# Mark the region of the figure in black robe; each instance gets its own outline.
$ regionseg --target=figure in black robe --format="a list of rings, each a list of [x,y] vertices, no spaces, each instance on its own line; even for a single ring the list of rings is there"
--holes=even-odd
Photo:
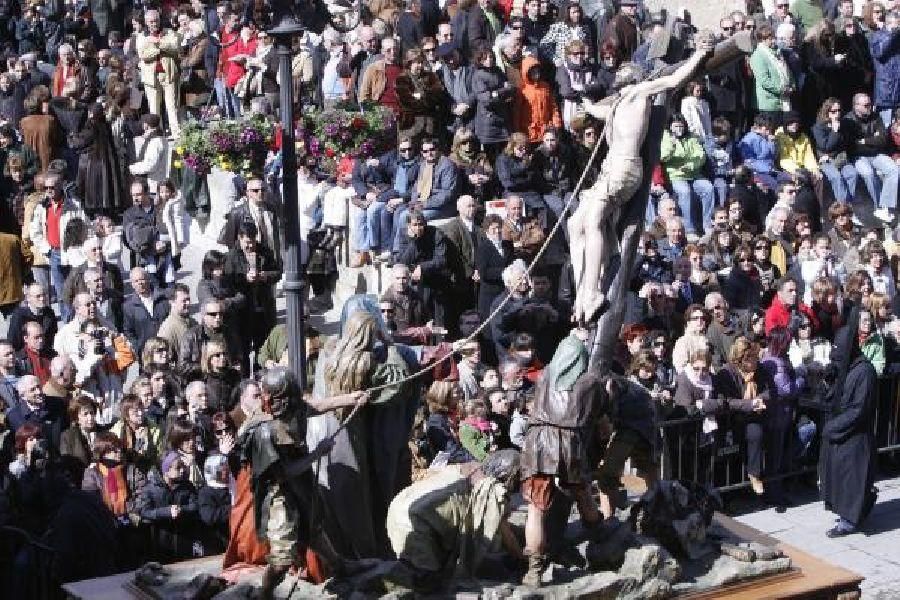
[[[832,353],[832,362],[839,370],[832,390],[832,414],[822,430],[821,489],[826,508],[838,514],[840,518],[834,527],[826,533],[830,537],[837,537],[853,533],[867,516],[874,505],[877,493],[874,487],[875,443],[872,426],[876,397],[877,376],[874,368],[861,352],[858,341],[858,310],[853,310],[847,326],[838,333],[835,347]]]

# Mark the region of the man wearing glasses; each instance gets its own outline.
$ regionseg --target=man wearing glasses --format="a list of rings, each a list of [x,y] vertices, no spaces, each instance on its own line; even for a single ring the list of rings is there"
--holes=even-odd
[[[900,170],[888,154],[889,142],[888,133],[881,118],[873,112],[872,99],[866,94],[860,93],[853,96],[853,109],[843,117],[851,147],[848,154],[865,186],[870,197],[878,208],[873,214],[876,218],[889,223],[893,221],[897,203],[898,185],[900,181]],[[895,28],[900,21],[899,15],[893,19]]]
[[[350,240],[351,250],[355,253],[350,266],[361,266],[366,263],[368,252],[387,259],[393,247],[395,215],[409,202],[420,168],[420,161],[413,138],[401,136],[397,149],[389,152],[378,158],[373,157],[355,162],[352,173],[352,185],[356,195],[351,199],[350,218],[355,224],[351,229],[354,233]]]
[[[359,102],[373,102],[391,108],[396,114],[399,110],[399,102],[396,92],[396,80],[401,72],[399,44],[395,38],[389,37],[382,40],[381,45],[381,58],[372,62],[362,74],[358,95]]]
[[[25,289],[25,302],[19,305],[10,316],[8,322],[8,338],[15,351],[21,350],[23,346],[23,326],[26,322],[33,321],[42,325],[44,333],[44,349],[52,348],[57,329],[57,318],[49,304],[45,289],[39,283],[32,283]]]
[[[242,371],[246,371],[245,361],[242,356],[242,342],[237,336],[236,327],[225,327],[226,316],[225,305],[217,299],[211,299],[202,305],[202,313],[201,322],[190,329],[185,333],[178,353],[180,373],[185,376],[199,371],[203,347],[205,343],[212,340],[224,343],[229,357],[230,364],[241,366]]]
[[[271,252],[280,268],[281,265],[281,247],[278,216],[270,203],[263,179],[257,175],[251,175],[246,183],[246,195],[230,212],[218,242],[230,248],[235,246],[237,242],[237,230],[241,223],[248,220],[254,222],[258,232],[256,241]]]
[[[73,260],[68,251],[62,250],[62,239],[68,225],[74,219],[86,220],[86,216],[78,200],[65,197],[63,193],[63,179],[59,173],[51,172],[44,177],[44,199],[35,206],[30,227],[30,235],[36,251],[47,257],[50,267],[50,279],[56,301],[62,302],[65,279]]]

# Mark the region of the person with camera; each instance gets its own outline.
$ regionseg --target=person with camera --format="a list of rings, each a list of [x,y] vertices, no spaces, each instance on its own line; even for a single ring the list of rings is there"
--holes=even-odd
[[[122,335],[118,336],[96,319],[88,319],[82,323],[78,340],[77,352],[71,356],[76,369],[75,384],[85,393],[93,397],[98,404],[98,424],[109,426],[119,418],[119,404],[122,398],[126,370],[134,361],[134,353]]]

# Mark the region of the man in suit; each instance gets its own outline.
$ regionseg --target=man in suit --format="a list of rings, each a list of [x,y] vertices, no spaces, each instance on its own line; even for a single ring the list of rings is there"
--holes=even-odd
[[[135,351],[139,356],[145,342],[157,332],[161,323],[167,316],[169,312],[169,301],[162,293],[153,291],[146,271],[140,267],[136,267],[131,270],[130,280],[135,292],[127,297],[123,306],[124,324],[124,332]]]
[[[85,274],[88,269],[93,269],[101,275],[106,289],[116,290],[120,295],[124,293],[124,287],[122,273],[118,265],[105,260],[102,251],[102,244],[98,237],[90,237],[84,242],[83,249],[86,259],[84,263],[72,269],[66,279],[63,290],[63,301],[71,306],[75,295],[80,292],[90,291],[87,285]]]
[[[476,206],[474,198],[469,195],[463,195],[457,200],[456,205],[458,215],[440,227],[446,236],[448,243],[448,258],[451,270],[455,276],[454,296],[447,322],[452,325],[456,325],[458,316],[466,310],[475,307],[475,283],[473,276],[475,269],[475,251],[482,235],[474,221]]]
[[[241,223],[246,220],[252,220],[257,228],[257,243],[267,248],[276,259],[277,264],[281,267],[280,221],[277,212],[266,196],[263,178],[253,174],[246,183],[246,196],[231,210],[218,242],[231,248],[237,245],[237,232]]]
[[[89,268],[83,272],[84,284],[87,292],[95,303],[97,316],[103,320],[114,325],[115,331],[120,332],[124,330],[124,314],[123,310],[124,298],[122,292],[107,285],[108,280],[100,270]]]
[[[40,323],[44,332],[44,349],[51,349],[57,330],[57,319],[55,314],[47,301],[47,294],[45,288],[38,283],[34,283],[27,286],[25,301],[15,309],[9,319],[8,338],[16,351],[21,350],[24,344],[23,338],[24,334],[23,327],[26,322],[33,321]]]

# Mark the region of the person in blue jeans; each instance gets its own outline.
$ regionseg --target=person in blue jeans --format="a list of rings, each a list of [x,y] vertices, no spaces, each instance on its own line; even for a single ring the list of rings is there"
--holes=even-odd
[[[848,137],[848,128],[843,126],[841,117],[843,110],[839,99],[832,97],[826,99],[819,111],[816,122],[812,128],[813,139],[820,170],[830,184],[836,201],[845,202],[855,199],[855,192],[858,179],[858,175],[853,163],[848,160],[848,153],[850,146]]]
[[[669,130],[664,132],[661,147],[660,160],[673,191],[677,198],[688,236],[700,236],[704,227],[708,228],[711,224],[713,211],[715,207],[715,195],[713,185],[705,176],[703,169],[707,159],[703,143],[696,137],[688,133],[686,121],[682,115],[676,113],[672,118]],[[701,204],[701,222],[696,219],[693,209],[694,204],[693,199],[695,194]]]
[[[873,214],[882,221],[893,222],[897,202],[898,186],[900,182],[900,170],[888,154],[889,150],[889,135],[880,117],[874,113],[870,96],[859,92],[853,98],[853,108],[843,117],[843,126],[847,128],[847,134],[850,144],[849,157],[873,201],[878,207]]]

